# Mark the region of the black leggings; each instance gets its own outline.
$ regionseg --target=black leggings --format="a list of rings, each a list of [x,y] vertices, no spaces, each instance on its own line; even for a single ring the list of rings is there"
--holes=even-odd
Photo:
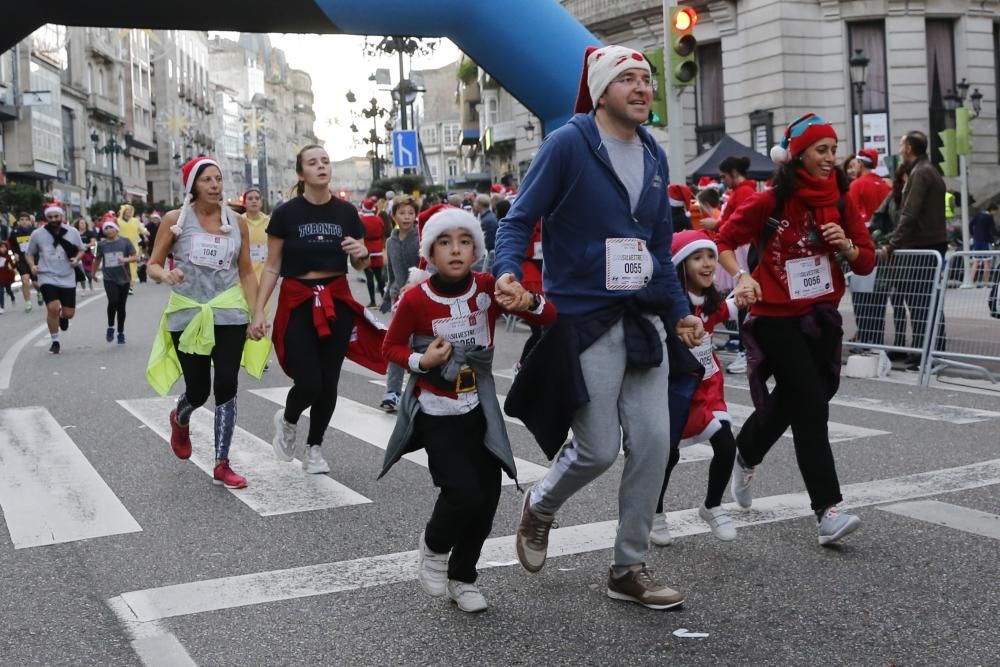
[[[4,293],[10,296],[11,303],[14,304],[15,302],[15,297],[10,284],[0,285],[0,308],[3,308],[5,303],[4,298],[5,298]]]
[[[179,361],[182,368],[185,385],[184,395],[188,404],[194,408],[201,407],[207,400],[210,393],[214,393],[215,405],[222,405],[236,396],[238,384],[238,375],[246,336],[247,325],[214,325],[215,343],[210,355],[199,355],[180,352],[179,341],[182,332],[171,332],[172,337]],[[121,287],[126,293],[129,287],[125,285]],[[212,376],[212,365],[214,365],[214,383]]]
[[[107,297],[107,325],[109,329],[115,326],[115,320],[117,315],[117,331],[121,334],[124,330],[124,326],[126,315],[126,304],[129,293],[129,285],[116,283],[105,280],[104,286]]]
[[[753,412],[741,428],[737,441],[740,456],[747,468],[758,465],[778,439],[791,426],[796,459],[814,511],[818,513],[840,502],[842,498],[828,432],[829,402],[832,392],[827,383],[828,350],[840,345],[842,335],[839,328],[822,330],[823,339],[811,339],[802,334],[800,319],[793,317],[758,317],[755,325],[754,334],[773,372],[775,387],[769,399],[769,414],[765,417],[758,411]]]
[[[468,413],[454,416],[431,416],[418,411],[414,426],[414,439],[418,446],[423,446],[428,456],[428,467],[434,483],[441,490],[425,530],[425,541],[429,549],[437,553],[451,553],[448,565],[448,578],[472,584],[477,576],[476,566],[484,543],[491,531],[501,491],[501,465],[485,446],[486,421],[481,406]]]
[[[385,272],[383,267],[375,268],[370,267],[365,269],[366,280],[369,297],[369,304],[375,304],[375,283],[378,282],[378,292],[384,300],[385,296]]]
[[[311,407],[309,432],[306,441],[307,445],[321,445],[337,402],[337,387],[342,366],[354,324],[354,314],[344,302],[335,301],[336,320],[330,324],[332,334],[321,341],[313,322],[313,303],[311,298],[291,311],[284,339],[286,368],[294,383],[286,399],[285,420],[290,423],[297,423],[302,412]]]
[[[709,440],[713,450],[713,457],[710,463],[708,485],[705,500],[705,507],[712,508],[720,505],[724,491],[732,473],[736,452],[736,443],[729,422],[721,421],[722,427]],[[663,499],[673,469],[679,461],[680,456],[678,447],[671,447],[665,475],[656,511],[658,513],[663,513]]]

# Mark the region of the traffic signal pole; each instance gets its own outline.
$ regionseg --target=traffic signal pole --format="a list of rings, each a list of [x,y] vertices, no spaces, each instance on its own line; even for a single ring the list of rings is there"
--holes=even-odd
[[[667,153],[668,161],[669,177],[671,184],[682,184],[686,182],[686,162],[684,152],[684,140],[683,136],[684,126],[683,108],[679,94],[683,89],[675,86],[668,66],[665,78],[666,88],[665,93],[667,105],[667,128],[669,136],[669,141]],[[665,64],[670,62],[668,51],[671,47],[673,32],[671,8],[678,6],[677,0],[663,0],[663,11],[664,57]]]

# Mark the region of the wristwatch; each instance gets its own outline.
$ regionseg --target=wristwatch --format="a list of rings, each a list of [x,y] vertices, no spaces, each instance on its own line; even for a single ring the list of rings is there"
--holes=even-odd
[[[742,275],[743,275],[747,274],[747,270],[741,268],[732,276],[733,280],[738,282]]]

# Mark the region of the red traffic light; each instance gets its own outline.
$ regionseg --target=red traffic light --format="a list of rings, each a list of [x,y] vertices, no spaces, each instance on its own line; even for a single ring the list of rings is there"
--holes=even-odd
[[[675,14],[674,21],[674,29],[682,32],[691,30],[698,20],[698,14],[693,8],[682,8]]]

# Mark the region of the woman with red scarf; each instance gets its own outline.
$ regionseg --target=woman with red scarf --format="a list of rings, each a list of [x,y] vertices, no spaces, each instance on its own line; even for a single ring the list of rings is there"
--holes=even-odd
[[[819,525],[819,542],[822,546],[839,540],[860,527],[860,518],[836,510],[842,499],[828,432],[829,402],[838,389],[843,331],[838,305],[846,287],[840,260],[848,262],[856,274],[865,275],[874,270],[874,244],[852,200],[845,196],[848,186],[846,175],[835,167],[837,137],[832,125],[812,113],[795,120],[786,130],[782,144],[771,151],[772,160],[779,165],[772,189],[756,194],[734,212],[717,237],[721,265],[737,280],[736,299],[750,304],[750,314],[742,329],[747,351],[749,382],[755,410],[737,436],[738,456],[732,480],[733,497],[742,508],[751,506],[750,480],[772,445],[791,426],[797,461]],[[740,268],[733,251],[746,242],[760,245],[760,261],[752,276]],[[769,394],[766,382],[772,376],[776,383]]]
[[[340,372],[345,356],[383,374],[387,369],[380,350],[385,328],[353,299],[346,278],[348,262],[359,272],[369,267],[369,253],[364,244],[365,229],[354,206],[333,196],[330,191],[331,165],[325,148],[310,144],[299,151],[296,161],[297,195],[274,210],[267,227],[268,251],[250,332],[255,340],[265,336],[267,327],[266,305],[280,275],[283,279],[274,324],[273,343],[280,366],[294,382],[284,405],[274,416],[275,436],[272,443],[277,458],[290,462],[296,454],[297,422],[307,407],[311,409],[309,430],[301,457],[303,469],[310,474],[324,474],[331,470],[320,448],[335,407]]]

